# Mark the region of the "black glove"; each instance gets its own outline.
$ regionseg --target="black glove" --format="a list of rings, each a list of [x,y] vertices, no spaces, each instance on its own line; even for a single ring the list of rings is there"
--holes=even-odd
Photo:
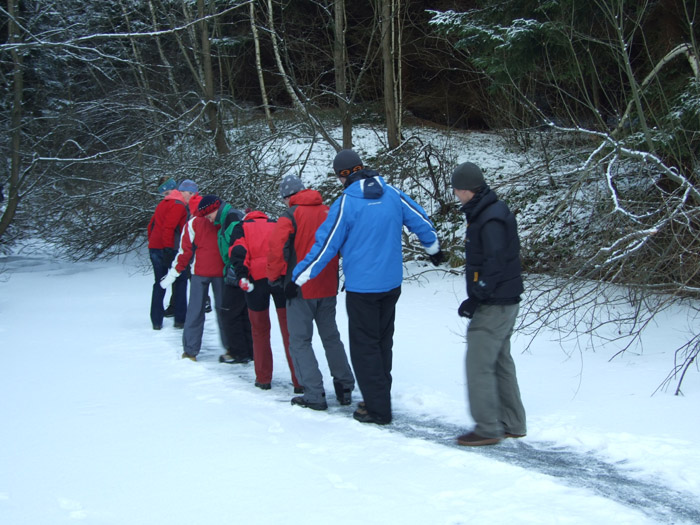
[[[436,253],[428,256],[431,262],[434,266],[438,266],[440,264],[445,261],[445,256],[443,251],[441,250],[440,250]]]
[[[224,277],[224,281],[226,285],[232,286],[236,286],[238,281],[235,270],[233,266],[229,266]]]
[[[478,302],[472,298],[468,298],[459,305],[458,312],[459,316],[471,319],[478,305]]]
[[[172,248],[166,247],[168,248],[163,248],[163,262],[166,266],[170,267],[176,255],[176,251]]]
[[[285,286],[284,293],[285,291],[285,296],[287,299],[291,299],[297,297],[299,289],[299,286],[297,285],[292,281],[291,281]]]

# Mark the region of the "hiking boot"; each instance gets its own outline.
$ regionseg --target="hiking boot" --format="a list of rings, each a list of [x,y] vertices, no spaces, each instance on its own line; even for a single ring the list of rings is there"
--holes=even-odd
[[[251,359],[248,357],[237,356],[232,354],[227,353],[219,356],[219,363],[236,364],[241,364],[248,363]]]
[[[263,390],[270,390],[271,388],[271,383],[263,383],[255,382],[254,385],[259,388]]]
[[[169,304],[167,308],[164,311],[164,316],[165,318],[169,318],[174,317],[175,308],[174,307],[172,304]]]
[[[507,432],[504,434],[504,438],[510,438],[517,439],[526,437],[526,434],[515,434]]]
[[[309,402],[302,397],[304,396],[298,396],[291,399],[291,404],[318,411],[327,410],[328,406],[325,401],[318,403],[313,403]]]
[[[303,386],[297,386],[295,387],[294,388],[294,393],[297,394],[304,394],[305,391]]]
[[[208,295],[205,302],[205,313],[210,313],[212,310],[210,297]]]
[[[184,323],[175,322],[173,326],[174,326],[175,329],[184,329]]]
[[[189,359],[196,362],[197,360],[196,356],[193,356],[184,352],[183,351],[182,358],[183,359]]]
[[[474,432],[470,432],[457,437],[457,444],[461,446],[478,446],[493,445],[499,443],[503,438],[490,438],[484,437],[479,435]]]
[[[353,414],[353,418],[358,421],[362,423],[371,423],[379,425],[387,425],[391,423],[391,419],[386,419],[371,415],[364,406],[356,410]]]
[[[161,330],[162,326],[162,325],[153,324],[153,326],[152,324],[153,330]]]
[[[336,399],[337,399],[340,405],[346,406],[352,404],[352,389],[344,388],[342,384],[334,381],[334,387],[336,395]]]

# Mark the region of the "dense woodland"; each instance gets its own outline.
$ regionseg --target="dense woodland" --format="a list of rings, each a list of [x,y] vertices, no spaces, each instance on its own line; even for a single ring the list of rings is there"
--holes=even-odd
[[[433,126],[440,129],[498,131],[533,162],[525,174],[529,184],[516,181],[502,191],[518,214],[530,221],[523,251],[526,270],[575,281],[625,284],[629,300],[654,313],[670,300],[700,297],[700,114],[699,9],[693,0],[194,0],[9,0],[0,8],[1,156],[6,159],[0,172],[4,200],[0,205],[0,251],[30,236],[57,242],[73,258],[94,258],[127,251],[144,243],[143,229],[157,200],[155,189],[160,177],[193,178],[227,195],[246,196],[239,204],[275,210],[274,192],[260,191],[288,171],[304,174],[304,159],[284,157],[278,138],[293,136],[312,144],[322,141],[337,149],[353,146],[353,126],[368,122],[380,128],[384,147],[372,161],[373,167],[397,174],[397,181],[421,189],[420,201],[430,201],[454,266],[461,264],[461,243],[454,225],[460,221],[447,182],[452,165],[439,146],[411,139],[411,125]],[[699,347],[697,334],[686,347],[693,360]],[[652,317],[630,320],[638,326]],[[681,370],[693,362],[683,358]]]

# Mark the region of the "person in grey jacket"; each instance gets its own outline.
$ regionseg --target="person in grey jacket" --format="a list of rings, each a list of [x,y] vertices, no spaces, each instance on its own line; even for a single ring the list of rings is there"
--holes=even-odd
[[[452,186],[466,216],[467,226],[465,249],[466,261],[465,272],[468,298],[459,305],[458,314],[470,320],[467,332],[467,351],[466,364],[468,397],[471,414],[476,424],[474,430],[458,437],[457,444],[465,446],[495,445],[504,438],[520,438],[526,435],[526,417],[520,394],[515,367],[510,350],[510,339],[519,309],[520,295],[524,292],[520,262],[520,245],[515,217],[506,205],[485,182],[481,169],[470,161],[456,167],[452,175]]]

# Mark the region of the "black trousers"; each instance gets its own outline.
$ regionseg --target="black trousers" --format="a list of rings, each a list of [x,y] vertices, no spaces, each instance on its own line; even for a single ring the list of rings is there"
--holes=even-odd
[[[251,329],[246,301],[245,292],[236,286],[228,285],[224,285],[220,311],[222,336],[222,340],[228,353],[236,357],[253,357],[253,351]]]
[[[362,394],[368,412],[377,419],[387,422],[391,422],[392,414],[391,410],[392,358],[393,339],[395,316],[395,307],[402,289],[398,287],[390,291],[377,293],[366,293],[346,292],[346,307],[349,324],[350,355],[357,382]]]

